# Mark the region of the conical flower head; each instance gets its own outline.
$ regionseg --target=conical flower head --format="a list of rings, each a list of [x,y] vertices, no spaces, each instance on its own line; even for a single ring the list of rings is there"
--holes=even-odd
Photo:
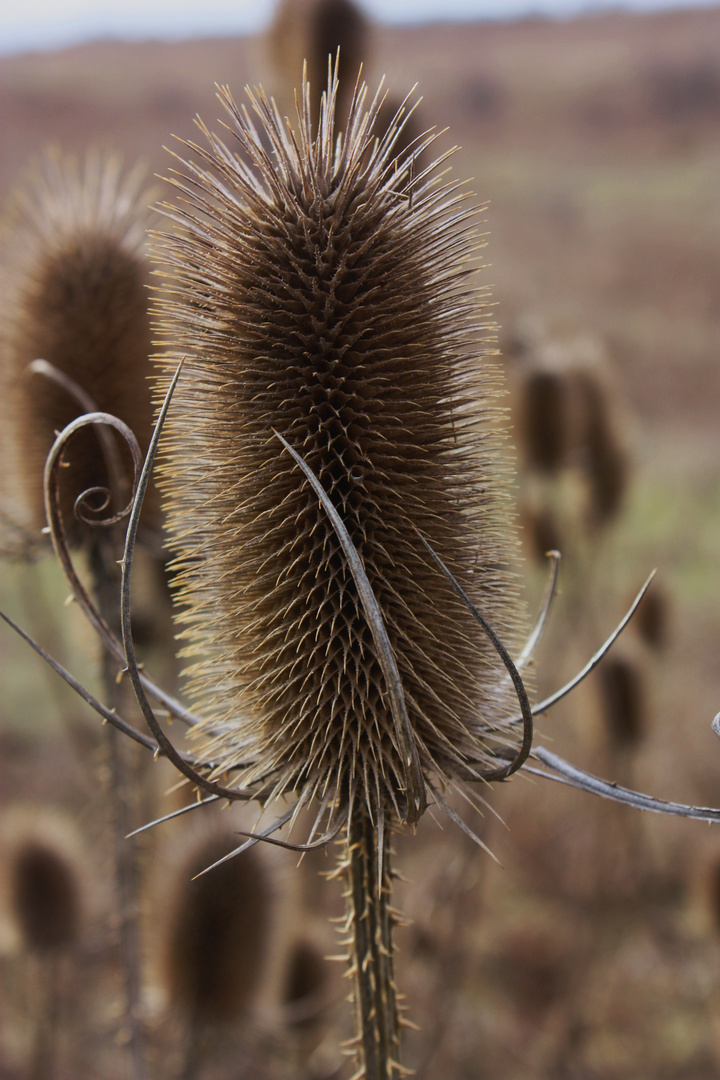
[[[460,187],[413,173],[412,153],[395,158],[393,146],[399,120],[377,138],[373,130],[380,97],[366,110],[358,90],[346,132],[335,133],[335,84],[331,84],[313,134],[307,88],[295,130],[285,125],[261,91],[251,96],[260,131],[222,90],[233,147],[205,131],[210,148],[190,147],[195,163],[184,161],[174,180],[179,201],[165,209],[180,228],[159,247],[167,281],[160,302],[162,392],[181,357],[186,358],[166,423],[161,470],[189,656],[190,688],[212,726],[206,754],[268,795],[290,790],[340,808],[357,795],[407,818],[407,755],[391,716],[388,687],[345,552],[311,484],[277,437],[281,435],[317,476],[357,549],[383,618],[402,683],[413,752],[425,779],[466,776],[469,762],[482,766],[510,736],[505,724],[511,690],[497,656],[454,594],[417,533],[427,538],[503,638],[514,644],[518,628],[518,594],[510,565],[514,556],[498,371],[483,343],[492,341],[487,302],[467,284],[474,216]]]
[[[2,355],[2,426],[14,489],[10,494],[24,523],[35,531],[44,526],[43,467],[57,433],[78,416],[97,408],[117,415],[133,429],[142,447],[146,448],[151,434],[152,406],[148,384],[151,332],[148,308],[148,264],[144,252],[145,232],[150,220],[140,169],[123,175],[119,157],[90,151],[83,164],[54,151],[26,176],[11,202],[6,229],[1,303],[0,348]],[[60,493],[64,522],[73,544],[89,537],[74,515],[75,499],[88,489],[108,485],[108,471],[95,434],[86,430],[76,435],[67,449]],[[56,378],[32,376],[28,365],[42,359],[56,372]]]

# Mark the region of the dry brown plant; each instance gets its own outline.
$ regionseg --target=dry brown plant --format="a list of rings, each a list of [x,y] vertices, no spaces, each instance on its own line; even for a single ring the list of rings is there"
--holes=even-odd
[[[608,737],[615,751],[621,753],[636,750],[647,734],[646,697],[643,671],[637,657],[626,649],[609,657],[599,670],[600,692],[604,725]]]
[[[522,395],[518,425],[518,434],[528,467],[543,473],[551,474],[558,471],[566,461],[569,438],[568,412],[569,400],[567,378],[563,370],[531,366],[526,373],[522,383]]]
[[[149,267],[144,250],[145,231],[151,219],[141,168],[124,175],[119,157],[90,151],[83,164],[54,150],[27,175],[11,201],[7,226],[1,336],[2,429],[13,483],[9,507],[32,536],[52,520],[69,547],[82,547],[87,555],[100,621],[119,635],[118,566],[122,540],[113,526],[132,489],[132,465],[125,441],[117,442],[106,425],[77,423],[82,415],[111,416],[133,429],[145,450],[150,442],[152,410],[148,381],[151,334],[148,307]],[[104,732],[109,765],[120,927],[127,984],[126,1018],[137,1076],[143,1075],[139,956],[134,914],[138,902],[135,846],[123,842],[133,825],[133,767],[114,730]],[[107,699],[116,707],[123,706],[123,693],[117,682],[118,664],[103,652],[102,673]],[[152,493],[144,536],[158,551],[159,509]],[[50,487],[44,474],[47,458],[55,481]],[[57,433],[63,430],[70,434],[56,447]]]
[[[427,177],[412,181],[412,155],[393,156],[397,122],[375,137],[379,97],[364,112],[364,90],[357,90],[347,129],[335,136],[336,80],[322,102],[319,132],[313,136],[308,86],[292,135],[261,92],[251,100],[278,162],[272,161],[228,93],[222,92],[234,137],[251,166],[208,132],[210,150],[190,146],[199,163],[184,162],[174,181],[180,198],[166,210],[180,228],[164,238],[159,254],[168,285],[161,296],[162,394],[181,356],[185,361],[164,433],[160,482],[165,493],[187,654],[195,656],[188,685],[207,734],[202,752],[268,797],[293,794],[299,805],[314,805],[329,834],[346,827],[347,847],[341,870],[347,890],[350,961],[357,981],[358,1064],[372,1075],[397,1073],[399,1019],[392,972],[389,833],[400,823],[417,821],[431,792],[468,773],[491,778],[509,774],[516,761],[499,763],[513,737],[500,723],[514,692],[493,639],[475,633],[472,619],[422,540],[427,535],[504,637],[518,640],[518,584],[509,566],[514,553],[497,367],[481,346],[493,333],[482,297],[468,288],[465,272],[473,214],[461,192]],[[398,677],[405,693],[392,691]]]
[[[338,87],[337,114],[339,122],[345,123],[350,109],[354,87],[361,68],[368,63],[370,47],[370,26],[367,18],[353,0],[281,0],[277,7],[268,35],[269,50],[277,71],[285,85],[284,94],[289,106],[305,63],[311,95],[311,112],[313,123],[317,123],[320,112],[320,100],[327,83],[328,64],[334,64],[339,52],[339,71],[341,76]]]
[[[158,257],[166,283],[158,299],[160,413],[130,515],[122,564],[122,632],[127,673],[153,737],[144,736],[86,690],[33,642],[29,642],[109,723],[173,763],[204,797],[159,821],[214,800],[284,802],[275,822],[252,831],[232,855],[263,841],[305,852],[340,837],[347,912],[347,960],[355,987],[357,1077],[394,1080],[404,1072],[399,1060],[401,1016],[394,977],[391,836],[404,825],[413,826],[432,802],[474,836],[446,799],[447,789],[507,779],[521,768],[642,809],[718,822],[720,811],[663,802],[584,773],[534,741],[533,718],[555,706],[597,666],[626,626],[651,579],[614,632],[569,683],[531,707],[522,678],[546,623],[557,581],[557,556],[534,630],[521,650],[514,538],[500,383],[486,298],[469,281],[475,212],[460,186],[433,171],[415,172],[416,150],[395,154],[400,115],[385,133],[375,131],[380,96],[365,110],[365,88],[357,86],[346,130],[335,130],[336,80],[331,78],[314,134],[309,89],[304,87],[295,128],[287,126],[261,90],[250,94],[256,123],[222,89],[231,146],[200,125],[208,146],[187,144],[171,181],[177,198],[164,208],[176,231],[159,239]],[[193,713],[160,689],[135,661],[130,601],[133,556],[144,494],[162,438],[161,467],[189,674]],[[49,526],[76,596],[114,656],[118,645],[73,571],[61,531],[52,514]],[[191,730],[190,749],[178,749],[150,705],[150,697]],[[281,836],[308,809],[315,817],[305,844]],[[46,472],[49,505],[57,476]],[[137,441],[123,432],[138,459]]]
[[[144,253],[145,231],[150,221],[142,169],[124,175],[119,158],[90,152],[82,166],[74,159],[53,151],[27,174],[11,199],[6,220],[2,288],[2,325],[0,329],[3,444],[12,485],[9,494],[12,511],[27,529],[40,531],[46,524],[42,477],[46,459],[57,433],[78,416],[97,409],[110,412],[131,426],[144,449],[149,444],[152,413],[147,381],[151,334],[148,310],[148,266]],[[127,497],[130,476],[124,478],[111,442],[98,442],[97,434],[88,429],[78,433],[64,461],[60,508],[73,545],[96,538],[98,530],[90,530],[74,512],[74,500],[79,493],[125,485],[114,497]]]
[[[153,937],[159,938],[159,969],[169,1009],[183,1022],[186,1055],[181,1075],[186,1078],[198,1076],[204,1062],[224,1028],[244,1022],[251,1010],[264,977],[270,945],[273,893],[271,874],[262,852],[253,848],[244,858],[222,861],[238,844],[230,825],[217,824],[184,834],[181,845],[176,845],[175,859],[162,888],[163,926],[152,923]]]
[[[28,1074],[31,1080],[49,1080],[55,1074],[60,1016],[62,963],[78,953],[88,907],[89,877],[86,853],[81,836],[71,819],[56,807],[28,804],[6,809],[0,824],[2,831],[0,889],[3,901],[27,957],[26,979],[32,1014],[32,1042]]]

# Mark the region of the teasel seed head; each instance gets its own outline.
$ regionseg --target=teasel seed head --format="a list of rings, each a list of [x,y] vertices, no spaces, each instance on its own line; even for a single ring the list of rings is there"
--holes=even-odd
[[[298,937],[293,944],[288,957],[282,995],[282,1002],[285,1007],[288,1025],[300,1029],[310,1029],[316,1027],[322,1020],[328,1004],[329,964],[318,944],[308,937]]]
[[[616,518],[622,510],[630,476],[630,462],[625,443],[618,398],[600,367],[580,366],[574,374],[575,392],[577,399],[579,434],[579,455],[588,490],[588,525],[591,530],[599,530]]]
[[[71,823],[55,810],[35,806],[8,812],[3,823],[5,842],[3,846],[4,884],[9,903],[9,912],[27,949],[40,954],[55,954],[73,949],[78,941],[82,925],[86,885],[81,842]]]
[[[668,644],[671,635],[672,613],[672,602],[670,594],[658,584],[654,584],[643,599],[638,608],[635,620],[635,630],[642,641],[654,651],[662,652]]]
[[[284,0],[277,7],[270,33],[270,44],[276,65],[284,80],[293,91],[305,63],[312,97],[312,120],[315,125],[319,114],[321,95],[327,83],[328,65],[335,62],[339,52],[338,118],[345,122],[351,102],[353,89],[361,68],[369,59],[370,37],[368,20],[353,0]]]
[[[183,841],[183,853],[173,870],[166,892],[167,913],[161,960],[163,979],[169,1003],[195,1026],[206,1027],[241,1020],[251,1007],[264,977],[270,939],[272,894],[271,877],[262,853],[256,847],[203,873],[239,845],[238,839],[228,827],[215,827]]]
[[[528,499],[520,505],[520,518],[523,529],[527,550],[535,561],[544,567],[547,562],[547,554],[551,551],[562,551],[564,546],[557,518],[551,506]]]
[[[519,428],[528,466],[543,473],[554,474],[562,467],[568,448],[568,395],[567,380],[562,370],[531,366],[525,375],[523,382]]]
[[[138,170],[124,176],[118,157],[89,152],[82,168],[74,159],[53,151],[24,180],[11,203],[6,232],[1,338],[2,345],[3,423],[14,483],[11,502],[30,529],[41,529],[45,522],[42,484],[45,459],[57,433],[78,415],[92,410],[65,386],[27,369],[33,361],[42,360],[73,382],[96,408],[117,415],[133,429],[143,449],[148,445],[152,420],[151,396],[148,386],[150,340],[147,285],[148,269],[143,244],[149,217],[147,193],[142,194],[142,173]],[[78,544],[88,532],[73,515],[75,498],[92,487],[108,487],[108,474],[96,435],[90,430],[77,434],[66,452],[60,503],[71,543]],[[153,514],[150,498],[148,523]]]
[[[386,684],[352,573],[332,525],[310,484],[280,442],[276,431],[315,473],[356,546],[385,622],[404,690],[412,739],[424,778],[445,782],[497,761],[492,750],[518,741],[503,722],[517,703],[496,653],[456,596],[417,535],[425,536],[511,650],[520,629],[518,586],[512,566],[517,549],[511,522],[511,470],[504,453],[506,423],[487,297],[469,282],[470,258],[479,245],[468,195],[441,176],[411,177],[411,155],[394,156],[395,122],[387,132],[374,132],[379,95],[365,112],[363,87],[356,92],[346,132],[335,130],[336,82],[331,80],[315,134],[306,86],[295,132],[286,127],[261,90],[249,95],[273,157],[226,88],[220,92],[238,154],[204,129],[210,148],[188,145],[196,163],[181,161],[174,181],[179,201],[164,208],[179,228],[162,239],[157,253],[167,282],[159,300],[160,395],[182,356],[185,360],[166,424],[159,483],[164,491],[188,656],[201,657],[189,671],[189,688],[217,734],[207,740],[207,755],[266,797],[291,792],[341,810],[359,796],[375,811],[406,819],[406,765],[391,718]]]
[[[642,670],[637,657],[627,650],[609,656],[599,668],[598,672],[601,683],[601,696],[605,726],[613,748],[622,751],[633,751],[643,740],[647,731],[646,696]]]

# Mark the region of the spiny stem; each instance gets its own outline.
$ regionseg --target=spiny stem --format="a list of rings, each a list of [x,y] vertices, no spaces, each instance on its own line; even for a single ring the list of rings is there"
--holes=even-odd
[[[394,980],[392,932],[394,918],[390,904],[391,884],[387,830],[371,820],[368,808],[362,799],[356,799],[348,827],[347,888],[349,944],[354,974],[358,1076],[370,1080],[395,1080],[402,1075],[399,1059],[399,1020],[396,985]]]
[[[139,934],[138,929],[138,843],[135,837],[126,838],[135,825],[132,812],[133,770],[127,756],[128,748],[117,729],[109,725],[104,728],[111,785],[113,857],[117,891],[117,910],[125,983],[125,1018],[128,1034],[128,1048],[133,1080],[145,1080],[147,1073],[141,998],[142,990]],[[91,548],[90,561],[97,604],[102,616],[115,633],[119,633],[119,615],[117,581],[111,570],[111,544],[97,543]],[[117,682],[117,665],[107,650],[103,650],[101,667],[106,699],[110,707],[119,708],[122,703],[124,687]]]

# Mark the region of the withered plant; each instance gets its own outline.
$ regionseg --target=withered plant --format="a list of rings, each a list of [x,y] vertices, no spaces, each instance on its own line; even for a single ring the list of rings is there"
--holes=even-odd
[[[591,367],[581,368],[574,373],[574,379],[582,425],[582,438],[580,447],[581,465],[588,487],[588,523],[591,529],[599,530],[617,517],[623,506],[630,473],[630,463],[622,438],[617,416],[617,402],[601,370]]]
[[[81,839],[73,825],[54,807],[30,805],[6,811],[3,818],[2,873],[0,883],[10,918],[15,925],[26,955],[30,961],[26,974],[32,977],[32,1015],[33,1041],[29,1071],[30,1080],[47,1080],[54,1075],[57,1052],[56,1042],[60,1024],[60,980],[63,961],[77,951],[86,912],[87,870]]]
[[[143,251],[148,220],[147,193],[143,193],[141,171],[124,175],[118,158],[89,152],[83,165],[54,151],[28,172],[10,200],[3,243],[2,368],[4,449],[13,467],[7,469],[12,507],[22,525],[40,531],[46,523],[43,489],[43,466],[57,434],[79,415],[98,410],[109,412],[131,426],[144,450],[149,443],[152,411],[147,385],[151,333],[148,312],[148,265]],[[98,529],[89,529],[83,517],[73,512],[78,493],[112,487],[115,500],[128,495],[130,476],[124,475],[111,439],[98,444],[98,435],[88,429],[78,433],[64,461],[60,508],[72,546],[97,546]],[[108,469],[115,469],[110,485]]]
[[[269,948],[273,894],[270,872],[260,850],[247,851],[246,858],[224,861],[210,874],[202,873],[237,847],[236,836],[228,825],[215,826],[183,839],[182,857],[176,859],[170,878],[163,883],[163,909],[166,913],[163,928],[153,927],[153,937],[160,937],[160,970],[169,1008],[182,1023],[185,1041],[185,1059],[180,1076],[187,1080],[201,1074],[203,1061],[226,1026],[238,1024],[247,1017],[265,974]]]
[[[601,701],[607,734],[614,752],[621,754],[635,750],[647,733],[646,698],[642,671],[637,658],[626,650],[608,658],[599,671]]]
[[[562,466],[568,450],[569,434],[568,398],[569,390],[567,376],[561,369],[537,367],[529,369],[522,383],[522,396],[518,429],[529,467],[543,473],[555,474]]]
[[[672,599],[668,592],[660,588],[654,588],[644,598],[638,609],[635,630],[642,641],[652,650],[661,654],[667,646],[671,636],[672,614]]]
[[[289,1026],[298,1030],[312,1032],[321,1021],[328,1004],[328,963],[320,946],[309,937],[303,936],[294,941],[288,957],[282,993],[282,1003],[284,1007],[284,1019]]]
[[[447,800],[446,791],[507,780],[521,768],[634,806],[718,822],[720,811],[661,802],[586,774],[535,743],[533,719],[565,697],[600,661],[622,631],[645,590],[602,647],[567,685],[532,707],[521,678],[544,627],[555,590],[557,558],[534,631],[520,649],[521,610],[514,571],[511,470],[504,457],[505,429],[488,307],[470,280],[476,212],[463,188],[442,173],[443,157],[427,170],[415,170],[416,153],[429,149],[430,136],[415,150],[395,153],[402,112],[386,130],[375,131],[380,94],[365,108],[365,87],[357,86],[346,129],[335,129],[337,83],[333,78],[321,105],[317,132],[305,84],[295,128],[287,127],[261,90],[250,94],[257,127],[222,89],[231,145],[201,127],[207,146],[187,144],[172,179],[177,201],[164,207],[176,230],[157,241],[164,283],[158,299],[162,406],[130,516],[123,559],[123,635],[128,674],[153,737],[140,734],[47,658],[102,717],[175,765],[207,801],[283,801],[276,821],[252,832],[232,856],[262,840],[301,851],[342,839],[339,875],[345,884],[347,961],[355,984],[356,1075],[381,1080],[399,1078],[401,1012],[394,977],[391,842],[394,831],[415,825],[432,803],[472,835]],[[193,713],[161,691],[135,660],[130,609],[132,563],[143,496],[162,435],[161,474],[173,551]],[[176,748],[149,703],[153,697],[191,730],[191,751]],[[304,845],[279,834],[310,809],[315,822]],[[75,592],[112,651],[118,646],[74,577]]]
[[[374,41],[381,28],[374,26],[353,0],[283,0],[277,5],[268,36],[268,43],[283,106],[292,109],[298,79],[303,69],[309,89],[312,124],[317,125],[329,68],[335,67],[340,77],[337,84],[335,107],[336,126],[345,126],[352,104],[354,87],[361,71],[367,79],[368,66],[372,69],[375,50]],[[395,153],[415,148],[414,170],[417,174],[430,164],[420,149],[424,134],[416,104],[396,132]],[[401,98],[388,92],[379,106],[375,127],[378,132],[388,129],[401,105]]]
[[[145,231],[149,223],[148,192],[143,192],[141,170],[124,175],[118,157],[89,152],[82,167],[73,159],[53,151],[25,177],[11,201],[6,231],[2,308],[2,437],[9,465],[9,509],[31,536],[45,529],[47,519],[56,549],[63,559],[69,547],[81,549],[88,561],[100,623],[120,634],[117,562],[123,548],[118,515],[132,489],[132,462],[124,440],[116,441],[106,424],[76,423],[79,416],[114,417],[114,423],[131,426],[144,450],[150,442],[152,407],[148,383],[151,333],[148,309],[148,265],[144,250]],[[143,1075],[139,964],[134,912],[138,904],[134,845],[122,841],[132,826],[133,785],[127,751],[114,730],[108,728],[106,746],[110,766],[121,933],[127,980],[127,1013],[136,1076]],[[109,704],[121,708],[124,696],[117,682],[119,660],[104,652],[102,676]],[[152,498],[144,535],[159,551],[157,506]],[[60,430],[67,436],[53,447]],[[52,481],[43,483],[45,467]]]
[[[303,63],[307,63],[307,78],[311,92],[312,123],[317,125],[320,109],[321,96],[327,81],[328,61],[334,62],[339,52],[339,71],[342,77],[338,84],[337,116],[344,122],[350,109],[353,89],[361,67],[367,62],[370,50],[370,26],[367,18],[353,0],[283,0],[277,5],[268,36],[269,49],[280,79],[289,84],[287,97],[290,101]]]

